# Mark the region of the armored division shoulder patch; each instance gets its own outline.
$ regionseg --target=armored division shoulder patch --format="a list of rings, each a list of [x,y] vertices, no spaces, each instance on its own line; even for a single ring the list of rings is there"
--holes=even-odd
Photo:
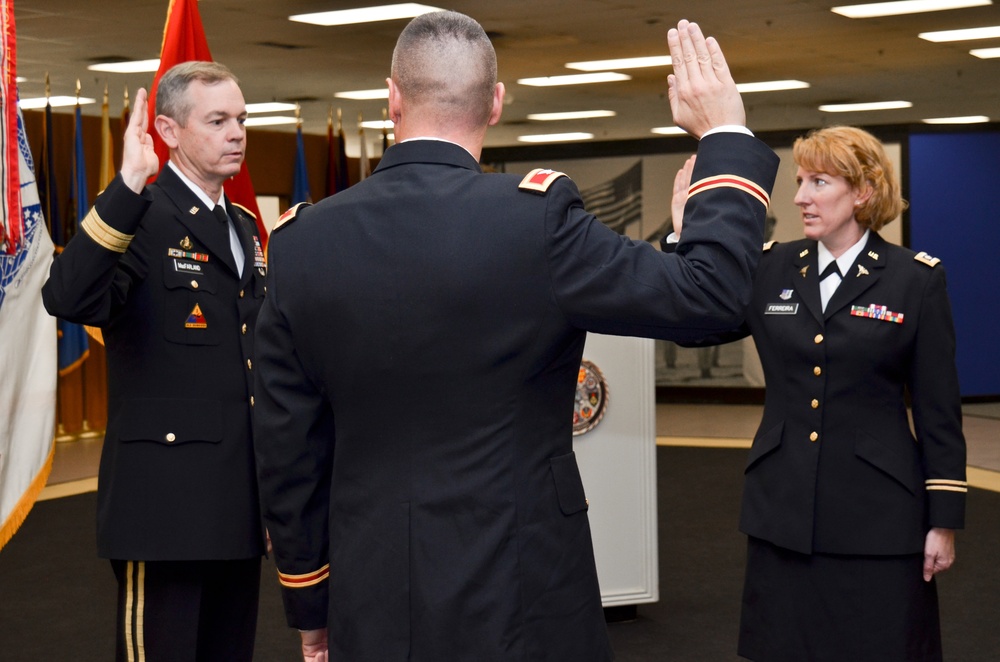
[[[276,222],[271,232],[277,231],[281,227],[293,221],[301,209],[311,204],[306,202],[301,202],[292,207],[282,214]]]
[[[543,169],[539,168],[533,170],[526,175],[519,185],[520,190],[532,191],[544,194],[555,181],[561,177],[566,177],[565,173],[560,172],[549,169]]]
[[[915,260],[924,264],[930,267],[935,267],[941,261],[940,258],[933,257],[922,251],[914,257]]]

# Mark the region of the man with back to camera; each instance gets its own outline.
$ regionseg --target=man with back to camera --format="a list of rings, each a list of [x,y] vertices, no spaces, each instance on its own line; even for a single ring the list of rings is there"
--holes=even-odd
[[[101,458],[98,493],[98,552],[110,560],[119,585],[116,659],[180,662],[251,661],[253,654],[263,542],[251,434],[253,347],[255,322],[264,294],[265,269],[254,217],[225,200],[223,182],[239,172],[246,151],[245,103],[236,78],[223,64],[190,61],[171,68],[158,82],[155,127],[170,150],[170,160],[152,185],[144,185],[160,168],[148,130],[147,91],[140,89],[125,133],[122,169],[81,224],[81,231],[55,260],[43,292],[44,305],[52,315],[103,328],[109,370],[108,425]]]
[[[268,293],[258,322],[256,440],[265,521],[272,536],[289,625],[301,630],[305,660],[394,661],[539,660],[594,662],[612,659],[601,603],[583,486],[572,449],[571,423],[576,381],[587,331],[680,340],[706,328],[726,328],[742,316],[762,244],[762,227],[778,157],[746,131],[744,108],[717,43],[685,20],[667,34],[674,65],[669,94],[675,121],[702,140],[683,240],[673,256],[613,232],[583,210],[576,185],[560,173],[540,170],[525,177],[482,173],[478,163],[487,127],[499,121],[504,95],[493,48],[479,23],[461,14],[440,11],[416,18],[402,31],[393,54],[388,107],[397,138],[369,179],[337,195],[288,214],[270,239]]]

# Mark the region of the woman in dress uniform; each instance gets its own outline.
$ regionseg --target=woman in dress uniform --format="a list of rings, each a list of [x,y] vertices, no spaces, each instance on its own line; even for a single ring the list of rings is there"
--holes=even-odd
[[[921,662],[942,660],[935,575],[951,566],[955,558],[954,530],[964,527],[965,443],[961,428],[960,393],[954,357],[955,337],[943,267],[938,259],[885,242],[877,232],[906,208],[883,145],[869,133],[852,127],[828,127],[798,139],[793,147],[798,188],[794,203],[800,208],[805,240],[766,246],[743,327],[705,341],[711,344],[753,335],[767,380],[764,412],[746,464],[740,528],[749,537],[738,654],[756,662]],[[690,161],[677,177],[674,218],[681,218],[692,165]],[[907,412],[907,397],[912,405],[912,432]]]

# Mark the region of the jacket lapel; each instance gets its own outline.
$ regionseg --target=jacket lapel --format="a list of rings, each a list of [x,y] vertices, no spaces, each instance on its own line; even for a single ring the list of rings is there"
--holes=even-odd
[[[192,238],[205,248],[207,253],[224,264],[235,274],[236,268],[232,253],[228,229],[223,227],[210,209],[206,209],[204,204],[168,166],[164,166],[156,182],[177,208],[176,219],[187,228]]]
[[[793,285],[807,308],[817,321],[822,322],[823,316],[818,280],[817,259],[818,254],[815,242],[807,242],[804,247],[792,261],[793,267],[796,273],[792,276]]]
[[[852,266],[844,276],[843,280],[836,290],[828,303],[824,316],[828,320],[833,314],[855,300],[878,281],[886,262],[885,242],[874,230],[870,235],[867,243]]]

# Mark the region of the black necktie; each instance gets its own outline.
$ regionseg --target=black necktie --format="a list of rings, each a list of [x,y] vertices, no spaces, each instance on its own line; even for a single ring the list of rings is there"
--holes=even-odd
[[[229,218],[225,210],[225,206],[220,204],[213,207],[213,212],[218,221],[228,226]]]
[[[832,260],[827,266],[821,273],[819,277],[819,281],[822,282],[825,278],[834,273],[835,273],[842,278],[842,275],[839,270],[837,260]]]

